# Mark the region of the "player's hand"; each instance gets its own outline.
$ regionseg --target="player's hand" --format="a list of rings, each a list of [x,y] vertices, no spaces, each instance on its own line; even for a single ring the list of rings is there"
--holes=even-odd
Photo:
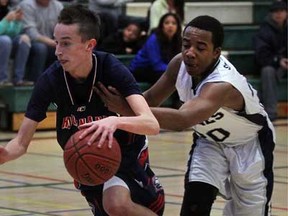
[[[107,86],[109,87],[107,88],[100,82],[99,81],[97,87],[94,88],[94,90],[101,98],[110,111],[123,115],[127,115],[131,114],[132,111],[127,101],[126,100],[120,93],[117,89],[111,86]]]
[[[92,143],[98,139],[99,139],[99,141],[97,147],[101,148],[106,140],[108,140],[108,148],[112,148],[113,139],[113,135],[117,128],[117,118],[119,117],[113,116],[109,116],[109,117],[99,120],[84,124],[79,126],[78,128],[81,129],[85,129],[79,138],[82,139],[87,136],[87,135],[92,133],[91,137],[90,138],[87,143],[88,145],[92,145]]]

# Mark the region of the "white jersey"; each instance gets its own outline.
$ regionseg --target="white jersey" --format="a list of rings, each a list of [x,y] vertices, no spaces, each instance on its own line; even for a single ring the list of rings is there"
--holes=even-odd
[[[245,103],[245,107],[241,112],[230,109],[226,107],[222,107],[213,114],[210,118],[203,122],[194,126],[193,128],[198,136],[194,136],[193,144],[190,153],[187,165],[187,172],[185,176],[185,182],[200,182],[212,185],[218,189],[220,193],[227,199],[223,212],[223,216],[263,216],[265,211],[269,206],[273,185],[273,151],[275,143],[274,129],[258,99],[257,93],[247,81],[245,77],[238,73],[234,66],[224,57],[220,56],[219,60],[214,66],[211,72],[205,79],[195,86],[191,77],[187,72],[183,61],[180,67],[176,83],[176,87],[180,98],[183,102],[190,100],[199,95],[204,85],[210,82],[224,82],[229,83],[235,87],[243,96]]]
[[[181,64],[176,83],[176,87],[181,101],[185,102],[199,95],[203,86],[207,83],[212,82],[227,82],[234,86],[243,96],[245,103],[245,107],[243,111],[239,112],[226,107],[221,108],[207,120],[193,127],[194,130],[202,137],[211,141],[231,146],[240,145],[253,140],[258,136],[257,132],[262,128],[264,121],[268,120],[270,125],[272,124],[268,119],[267,114],[264,110],[263,106],[260,103],[257,95],[257,91],[248,83],[245,77],[241,75],[229,61],[225,57],[221,55],[212,72],[201,82],[196,86],[194,86],[191,76],[186,71],[184,62]]]

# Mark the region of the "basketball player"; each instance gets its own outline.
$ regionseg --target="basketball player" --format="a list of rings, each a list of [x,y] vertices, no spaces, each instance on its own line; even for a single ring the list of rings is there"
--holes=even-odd
[[[273,187],[273,152],[275,144],[274,129],[257,97],[257,93],[247,81],[225,57],[221,55],[221,48],[224,37],[223,28],[220,22],[211,16],[199,16],[186,25],[183,34],[182,53],[175,56],[170,63],[167,70],[157,83],[144,93],[146,99],[158,121],[161,128],[178,131],[184,130],[192,127],[195,132],[185,177],[185,190],[181,212],[181,216],[210,216],[211,206],[219,193],[227,199],[223,215],[228,216],[261,216],[270,214],[270,203]],[[101,91],[97,90],[110,109],[125,114],[131,114],[128,107],[121,108],[120,103],[115,103],[120,99],[119,94],[115,88],[111,87],[107,89],[101,85]],[[156,108],[176,89],[183,103],[179,109],[163,108]]]
[[[52,101],[57,107],[57,140],[63,150],[69,137],[83,124],[84,130],[82,137],[92,133],[89,145],[100,135],[102,142],[106,139],[112,141],[112,136],[116,137],[121,147],[122,157],[120,168],[116,175],[102,185],[98,186],[88,186],[75,182],[75,186],[80,189],[91,207],[94,215],[100,216],[115,215],[133,215],[137,216],[162,215],[164,210],[164,191],[157,178],[149,166],[148,149],[145,134],[152,135],[159,133],[159,125],[146,102],[135,80],[126,67],[111,54],[100,52],[92,53],[100,34],[99,21],[95,14],[81,6],[68,6],[61,11],[57,24],[54,30],[54,36],[56,43],[56,55],[58,60],[43,73],[35,85],[23,122],[16,137],[4,147],[0,147],[0,164],[18,158],[26,152],[37,126],[39,122],[45,119],[48,106]],[[120,117],[116,113],[110,112],[101,99],[93,90],[97,82],[115,86],[120,90],[121,94],[125,95],[127,102],[131,107],[136,116],[128,117]]]

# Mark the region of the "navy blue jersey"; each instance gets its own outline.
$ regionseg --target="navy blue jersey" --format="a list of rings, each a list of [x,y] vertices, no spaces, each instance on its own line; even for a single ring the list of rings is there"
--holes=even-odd
[[[103,52],[95,52],[93,59],[93,67],[87,79],[82,82],[77,81],[68,73],[63,71],[62,67],[58,61],[49,67],[39,78],[34,88],[25,116],[30,119],[40,122],[46,117],[46,111],[51,102],[57,106],[57,140],[63,150],[65,145],[71,135],[77,131],[80,124],[107,117],[117,113],[110,112],[96,93],[92,91],[94,77],[96,72],[95,85],[99,80],[106,86],[110,85],[116,87],[124,97],[134,94],[142,94],[140,89],[133,76],[127,68],[113,55]],[[123,159],[120,167],[130,167],[134,165],[141,150],[145,144],[145,136],[133,134],[122,130],[117,130],[114,135],[121,147]],[[128,160],[123,160],[127,156]]]
[[[63,71],[62,66],[57,62],[50,66],[39,78],[34,88],[25,116],[28,118],[39,122],[46,118],[47,107],[52,103],[57,106],[57,120],[56,124],[57,134],[57,140],[63,150],[70,136],[78,130],[78,126],[84,123],[89,122],[117,114],[108,110],[99,96],[92,89],[99,80],[106,86],[110,85],[117,88],[124,97],[134,94],[141,94],[140,89],[134,78],[128,69],[118,60],[113,55],[102,52],[96,52],[93,56],[93,67],[87,79],[80,81],[75,79],[68,73]],[[149,166],[149,155],[145,135],[138,135],[121,130],[116,130],[114,135],[121,147],[122,158],[119,170],[116,175],[122,179],[129,187],[133,201],[149,208],[159,215],[162,215],[164,210],[164,192],[162,187],[154,173]],[[102,193],[103,185],[91,186],[83,185],[75,182],[75,186],[81,190],[86,199],[95,211],[95,215],[107,215],[102,204]]]

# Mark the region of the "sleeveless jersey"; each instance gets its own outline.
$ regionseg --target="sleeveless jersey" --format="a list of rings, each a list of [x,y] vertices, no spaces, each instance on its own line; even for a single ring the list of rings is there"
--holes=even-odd
[[[222,107],[209,118],[201,123],[194,126],[193,128],[200,137],[210,140],[210,141],[225,144],[231,146],[243,144],[248,142],[254,139],[258,136],[258,132],[268,120],[269,128],[273,128],[262,105],[260,103],[257,95],[257,91],[248,83],[245,77],[241,75],[229,61],[225,57],[221,55],[218,61],[209,75],[196,86],[193,83],[192,78],[187,72],[183,61],[181,64],[177,78],[176,86],[180,99],[185,102],[199,95],[203,86],[207,83],[216,82],[225,82],[229,83],[241,93],[245,102],[245,107],[243,111],[239,112],[226,107]]]

